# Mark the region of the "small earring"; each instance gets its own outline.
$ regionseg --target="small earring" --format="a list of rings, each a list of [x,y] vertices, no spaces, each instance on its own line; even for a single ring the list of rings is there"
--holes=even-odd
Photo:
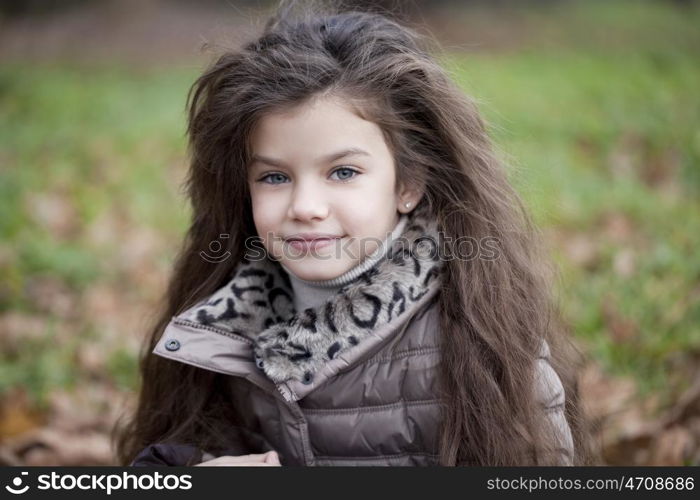
[[[411,206],[411,202],[407,202],[403,205],[407,208],[409,208]]]

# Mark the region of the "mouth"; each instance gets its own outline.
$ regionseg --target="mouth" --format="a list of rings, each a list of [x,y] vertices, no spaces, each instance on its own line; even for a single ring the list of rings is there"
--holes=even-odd
[[[302,251],[319,249],[330,245],[343,237],[337,236],[335,237],[321,237],[310,239],[290,238],[285,241],[294,249]]]

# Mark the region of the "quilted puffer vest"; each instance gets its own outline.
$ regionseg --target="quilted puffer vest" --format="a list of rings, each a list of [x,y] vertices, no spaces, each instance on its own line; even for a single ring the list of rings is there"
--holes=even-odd
[[[275,449],[279,454],[282,465],[434,465],[438,463],[438,435],[441,405],[437,382],[440,359],[439,304],[441,261],[437,252],[438,235],[434,223],[416,208],[401,238],[394,240],[383,260],[318,307],[295,312],[288,276],[278,263],[268,259],[244,260],[237,266],[232,280],[209,297],[172,319],[152,353],[230,376],[231,402],[246,419],[244,426],[260,440],[264,449],[244,450],[245,454]],[[538,363],[538,397],[562,428],[567,455],[571,454],[570,435],[563,414],[564,389],[548,363]],[[153,457],[146,451],[134,464],[150,463]],[[549,355],[544,343],[542,361]],[[211,457],[204,449],[203,460]]]

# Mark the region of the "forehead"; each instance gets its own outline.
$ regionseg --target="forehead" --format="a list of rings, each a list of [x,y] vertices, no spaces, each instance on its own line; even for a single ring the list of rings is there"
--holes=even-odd
[[[359,116],[352,107],[336,97],[326,97],[316,99],[287,110],[268,113],[261,117],[251,133],[250,142],[252,153],[266,156],[306,158],[319,156],[326,152],[340,150],[351,144],[371,153],[386,147],[381,129],[378,125]]]

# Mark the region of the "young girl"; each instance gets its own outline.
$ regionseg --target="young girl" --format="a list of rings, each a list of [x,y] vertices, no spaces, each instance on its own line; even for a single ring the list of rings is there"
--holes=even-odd
[[[571,344],[558,327],[535,232],[494,153],[475,106],[446,75],[413,31],[379,14],[296,9],[284,2],[258,39],[236,51],[225,53],[195,82],[188,98],[191,165],[187,186],[194,216],[169,287],[167,305],[151,334],[141,366],[143,381],[135,416],[117,432],[120,462],[137,465],[509,465],[586,463],[588,454],[577,400]]]

